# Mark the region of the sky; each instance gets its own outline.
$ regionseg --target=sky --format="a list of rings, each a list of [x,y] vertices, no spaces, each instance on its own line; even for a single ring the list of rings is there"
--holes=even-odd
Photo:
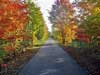
[[[40,8],[42,13],[47,26],[48,26],[49,31],[51,32],[52,30],[51,26],[52,28],[52,25],[48,19],[49,13],[52,7],[52,6],[56,0],[35,0],[36,2],[36,3]],[[72,2],[74,0],[69,0]],[[34,1],[34,0],[33,0],[33,1]]]

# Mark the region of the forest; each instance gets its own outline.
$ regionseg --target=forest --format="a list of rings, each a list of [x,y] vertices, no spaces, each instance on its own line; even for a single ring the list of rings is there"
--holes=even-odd
[[[48,38],[48,29],[45,23],[41,12],[39,7],[34,4],[36,3],[29,1],[31,0],[23,0],[25,1],[19,0],[0,0],[0,64],[7,62],[6,63],[10,60],[15,59],[16,59],[16,56],[18,56],[25,51],[25,49],[33,47],[35,44],[40,43],[40,41],[42,42]]]
[[[68,52],[78,60],[78,62],[83,63],[84,63],[90,71],[91,69],[94,74],[92,75],[98,75],[98,72],[100,73],[100,41],[100,0],[73,0],[75,1],[71,3],[70,0],[56,0],[55,4],[53,4],[52,9],[49,13],[50,15],[49,19],[53,25],[52,27],[53,31],[53,35],[52,33],[53,38],[58,40],[60,43],[60,44],[65,46],[65,50]],[[98,70],[93,66],[93,65],[97,65],[95,66],[98,67]],[[93,67],[90,67],[91,66]]]

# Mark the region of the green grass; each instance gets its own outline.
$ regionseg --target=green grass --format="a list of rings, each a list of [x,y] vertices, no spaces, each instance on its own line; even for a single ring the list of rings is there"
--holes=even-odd
[[[0,50],[0,58],[1,58],[6,55],[6,52],[4,50]]]
[[[42,46],[44,44],[46,40],[37,40],[37,42],[33,45],[36,46]]]

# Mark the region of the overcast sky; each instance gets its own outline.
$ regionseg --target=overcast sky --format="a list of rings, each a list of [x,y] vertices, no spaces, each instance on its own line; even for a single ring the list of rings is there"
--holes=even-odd
[[[51,31],[51,27],[52,25],[48,19],[49,13],[47,13],[51,10],[52,6],[56,0],[34,0],[36,1],[36,5],[37,3],[40,7],[43,14],[44,19],[49,29],[49,31]],[[74,0],[69,0],[72,1]]]

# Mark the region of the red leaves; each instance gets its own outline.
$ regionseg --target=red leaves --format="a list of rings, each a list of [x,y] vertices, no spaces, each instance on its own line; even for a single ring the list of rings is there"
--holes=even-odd
[[[12,46],[6,46],[4,47],[5,51],[10,52],[15,50],[16,49]]]
[[[17,38],[15,36],[11,36],[7,38],[7,40],[12,41],[13,41]]]
[[[26,8],[27,5],[21,2],[22,1],[19,1],[15,0],[17,1],[9,0],[0,0],[0,38],[4,37],[4,34],[5,36],[7,32],[11,33],[9,32],[15,32],[17,30],[23,30],[23,29],[26,24],[28,18],[26,17],[28,17],[27,14],[28,14]],[[6,35],[5,39],[7,37]]]
[[[12,9],[12,11],[18,10],[22,10],[22,9],[26,8],[26,5],[25,5],[21,3],[11,2],[13,3],[10,3],[7,7],[8,9]]]
[[[4,12],[4,10],[2,9],[0,9],[0,14],[1,16]]]
[[[0,27],[0,38],[3,38],[4,36],[4,31],[5,33],[4,29],[1,29]]]
[[[85,38],[89,37],[85,34],[81,33],[82,34],[77,34],[77,37],[81,38]]]
[[[77,33],[76,38],[77,39],[80,41],[89,43],[89,36],[84,33]]]

